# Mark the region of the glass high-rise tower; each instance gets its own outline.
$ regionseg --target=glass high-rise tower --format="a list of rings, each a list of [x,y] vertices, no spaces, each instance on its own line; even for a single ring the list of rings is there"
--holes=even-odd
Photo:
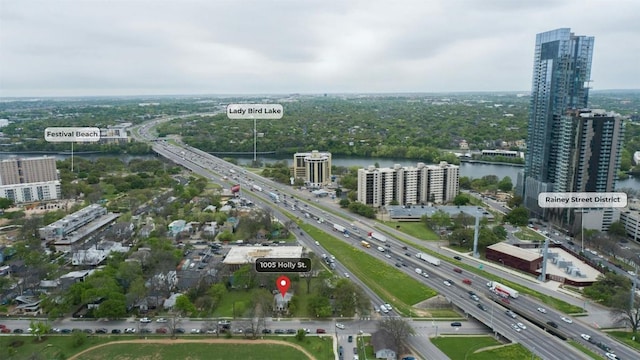
[[[537,34],[536,39],[534,61],[526,160],[523,174],[519,181],[519,189],[522,193],[524,206],[536,217],[545,219],[549,216],[538,205],[538,194],[542,192],[565,192],[572,191],[572,154],[575,149],[574,139],[575,127],[570,111],[587,108],[588,98],[588,84],[590,77],[594,38],[587,36],[575,36],[568,27]]]

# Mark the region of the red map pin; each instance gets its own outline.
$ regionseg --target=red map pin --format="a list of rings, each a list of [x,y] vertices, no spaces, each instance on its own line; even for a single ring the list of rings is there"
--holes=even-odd
[[[286,276],[281,276],[276,280],[276,285],[284,300],[285,295],[290,287],[290,279]]]

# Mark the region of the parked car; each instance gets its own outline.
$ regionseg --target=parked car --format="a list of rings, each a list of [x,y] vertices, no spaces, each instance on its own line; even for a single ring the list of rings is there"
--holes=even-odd
[[[165,334],[169,331],[165,328],[157,328],[155,332],[159,334]]]
[[[140,333],[147,334],[152,333],[152,330],[148,328],[142,328],[141,330],[140,328]]]
[[[23,331],[25,330],[17,328],[13,330],[13,333],[17,334],[21,334],[25,332]]]
[[[326,330],[324,329],[318,328],[320,329],[316,329],[316,334],[325,334],[326,332]]]
[[[95,332],[97,334],[107,334],[108,332],[109,331],[105,328],[98,328],[100,329],[96,329]]]
[[[284,334],[285,332],[285,330],[281,329],[277,329],[273,332],[276,334]]]
[[[146,317],[142,318],[140,320],[141,323],[150,323],[152,320]]]
[[[124,331],[124,333],[129,334],[133,334],[137,331],[136,330],[135,328],[126,328]]]
[[[295,334],[298,332],[294,329],[287,329],[286,332],[288,334]]]
[[[155,321],[158,323],[166,323],[168,320],[164,318],[159,318]]]
[[[186,332],[185,329],[181,328],[176,328],[175,331],[175,333],[184,334]]]
[[[269,329],[265,329],[267,328],[263,329],[262,328],[262,333],[265,334],[270,334],[273,332]]]
[[[120,334],[123,332],[119,329],[112,329],[111,332],[111,334]]]

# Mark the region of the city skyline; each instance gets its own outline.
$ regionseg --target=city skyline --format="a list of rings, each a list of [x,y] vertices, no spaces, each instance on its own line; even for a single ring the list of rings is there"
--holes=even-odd
[[[267,4],[248,2],[165,1],[149,6],[149,1],[69,1],[52,3],[32,0],[17,2],[0,0],[0,97],[181,95],[222,94],[476,92],[481,91],[529,91],[533,53],[530,44],[537,32],[568,27],[579,33],[590,33],[598,39],[592,74],[594,89],[639,89],[636,66],[640,47],[635,40],[640,36],[634,15],[640,11],[640,5],[633,1],[529,1],[514,3],[510,1],[408,1],[397,4],[382,2],[279,2]],[[559,15],[572,13],[581,14],[575,17]]]

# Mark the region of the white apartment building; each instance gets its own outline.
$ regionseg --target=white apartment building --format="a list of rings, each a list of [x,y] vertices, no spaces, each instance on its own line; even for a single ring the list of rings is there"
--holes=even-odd
[[[444,203],[451,202],[458,193],[459,189],[459,167],[445,162],[435,165],[427,165],[419,162],[416,167],[403,167],[397,164],[392,168],[376,168],[372,166],[358,170],[358,202],[377,207],[394,204],[401,205],[408,205],[432,203]]]
[[[35,202],[38,201],[47,201],[61,199],[61,188],[60,181],[56,180],[55,181],[37,182],[19,184],[5,185],[0,185],[0,197],[12,200],[15,204]]]

